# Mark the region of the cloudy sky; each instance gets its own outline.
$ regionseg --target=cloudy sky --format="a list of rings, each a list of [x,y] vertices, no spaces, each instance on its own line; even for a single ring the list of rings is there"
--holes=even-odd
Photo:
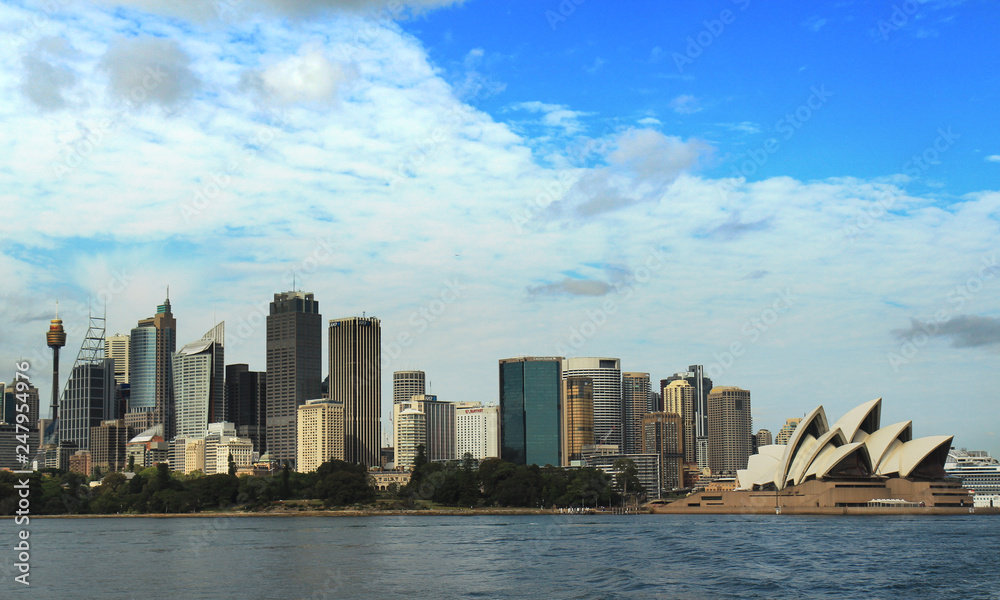
[[[384,406],[390,403],[391,370],[424,369],[434,392],[447,401],[497,400],[497,359],[520,355],[610,356],[656,380],[701,363],[717,383],[751,389],[755,426],[772,429],[822,403],[833,419],[863,400],[884,397],[883,423],[913,418],[916,435],[955,434],[957,445],[1000,453],[997,364],[1000,354],[1000,151],[998,15],[986,1],[940,0],[906,3],[844,1],[772,6],[748,0],[617,5],[571,0],[537,2],[308,0],[8,0],[0,4],[0,192],[5,224],[0,250],[0,379],[10,380],[16,359],[31,358],[43,399],[50,395],[44,333],[58,301],[70,338],[62,360],[64,379],[86,329],[88,306],[107,314],[108,333],[126,332],[170,295],[183,345],[225,319],[227,360],[265,369],[263,313],[274,292],[296,288],[315,293],[325,319],[365,314],[382,319]]]

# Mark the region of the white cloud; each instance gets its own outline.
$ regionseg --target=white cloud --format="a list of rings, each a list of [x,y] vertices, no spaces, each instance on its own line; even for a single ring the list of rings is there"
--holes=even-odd
[[[335,100],[341,86],[357,78],[356,70],[352,67],[336,63],[329,58],[323,48],[314,44],[309,44],[300,49],[298,55],[280,61],[262,70],[252,70],[245,75],[244,83],[257,92],[264,101],[282,104],[304,103],[311,104],[329,104]]]
[[[699,100],[692,95],[685,94],[676,97],[667,105],[679,114],[693,114],[702,110]]]
[[[465,0],[410,0],[400,3],[398,9],[394,10],[395,4],[389,4],[382,0],[186,0],[182,2],[171,0],[97,0],[104,4],[112,6],[127,6],[151,13],[200,21],[207,21],[219,19],[247,18],[261,13],[300,17],[311,16],[330,11],[375,14],[382,18],[398,18],[404,16],[403,10],[418,12],[462,3]]]
[[[985,158],[986,161],[991,162],[1000,162],[1000,155],[990,155]]]

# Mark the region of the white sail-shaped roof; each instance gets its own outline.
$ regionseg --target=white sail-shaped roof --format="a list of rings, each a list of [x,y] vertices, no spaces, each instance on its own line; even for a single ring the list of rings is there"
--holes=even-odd
[[[840,428],[848,442],[864,441],[867,436],[880,428],[881,398],[873,400],[860,405],[849,411],[834,423],[831,428]],[[854,439],[857,435],[861,439]]]
[[[819,406],[803,419],[793,433],[786,446],[778,471],[774,480],[778,490],[783,489],[790,477],[789,472],[794,467],[800,467],[794,462],[804,444],[811,450],[816,438],[829,430],[827,419],[823,407]]]

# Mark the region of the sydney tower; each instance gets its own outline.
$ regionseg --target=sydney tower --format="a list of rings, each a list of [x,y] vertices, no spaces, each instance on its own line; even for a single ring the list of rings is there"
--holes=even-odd
[[[47,345],[53,349],[53,377],[52,384],[51,419],[54,424],[57,419],[58,411],[59,369],[59,349],[66,345],[66,334],[63,328],[62,321],[58,317],[58,310],[57,308],[56,318],[51,320],[49,330],[47,333]]]

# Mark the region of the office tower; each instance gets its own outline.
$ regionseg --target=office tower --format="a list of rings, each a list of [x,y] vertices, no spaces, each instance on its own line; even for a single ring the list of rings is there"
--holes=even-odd
[[[381,436],[380,429],[381,407],[380,322],[377,318],[357,317],[348,317],[329,321],[329,349],[330,399],[343,403],[345,416],[345,435],[344,450],[346,462],[362,464],[368,467],[377,467],[380,463]]]
[[[130,439],[130,431],[122,419],[104,420],[99,426],[91,428],[90,439],[90,449],[92,465],[103,470],[118,471],[123,470],[126,466],[126,448]]]
[[[582,461],[581,453],[583,446],[594,444],[594,386],[591,377],[566,377],[563,381],[564,390],[563,431],[563,447],[562,452],[563,466],[568,466],[573,461]]]
[[[426,448],[426,434],[427,430],[426,415],[407,403],[394,405],[394,432],[395,466],[396,470],[408,470],[413,468],[421,445]]]
[[[574,376],[592,378],[594,388],[594,433],[595,443],[600,445],[615,444],[623,453],[622,400],[622,382],[619,358],[611,358],[588,357],[563,359],[563,378]]]
[[[657,454],[660,458],[661,480],[664,491],[683,487],[683,467],[684,459],[682,438],[683,434],[683,420],[679,414],[666,412],[655,412],[644,415],[642,425],[642,454]]]
[[[774,443],[778,445],[786,445],[799,424],[803,420],[800,418],[789,418],[775,437]]]
[[[773,444],[773,437],[771,431],[764,429],[760,429],[755,436],[755,447],[760,447],[765,445],[769,445]]]
[[[43,435],[46,444],[57,444],[59,391],[59,350],[66,345],[66,335],[61,321],[58,317],[58,304],[56,318],[51,320],[49,330],[46,337],[48,347],[53,349],[53,369],[50,411],[49,417],[50,421]]]
[[[296,458],[296,428],[297,408],[308,400],[320,397],[322,338],[322,321],[318,304],[312,293],[291,291],[275,294],[267,319],[266,418],[265,431],[266,449],[274,461],[293,463]]]
[[[99,426],[107,417],[115,415],[114,396],[114,361],[104,357],[105,318],[91,316],[88,329],[61,398],[58,421],[58,445],[78,449],[89,449],[91,428]]]
[[[138,429],[143,425],[163,424],[166,440],[175,436],[174,393],[171,364],[176,348],[176,321],[172,313],[168,297],[163,304],[158,306],[155,316],[140,321],[130,332],[129,349],[129,365],[130,401],[126,415],[126,424]]]
[[[663,412],[662,396],[660,392],[653,390],[651,385],[647,412]]]
[[[322,464],[330,460],[344,460],[344,440],[345,414],[343,404],[322,398],[307,401],[297,409],[297,447],[296,470],[300,472],[313,472]]]
[[[239,438],[236,434],[235,424],[228,422],[209,423],[207,429],[201,432],[201,440],[188,440],[188,448],[195,447],[194,461],[198,460],[197,451],[199,447],[197,443],[203,441],[203,471],[205,475],[224,474],[228,473],[228,454],[235,451],[234,462],[238,455],[241,462],[237,462],[237,466],[246,466],[250,464],[250,458],[252,451],[252,446],[249,439]],[[191,455],[190,450],[186,459]]]
[[[485,406],[480,402],[457,403],[455,409],[456,431],[456,453],[455,458],[462,459],[467,452],[475,459],[480,460],[493,457],[499,458],[499,406]]]
[[[397,371],[393,373],[393,403],[397,404],[408,401],[415,395],[422,395],[426,393],[425,386],[425,375],[424,371],[414,370],[409,371]]]
[[[708,466],[707,454],[708,450],[708,420],[707,397],[713,386],[712,380],[704,377],[703,365],[689,365],[688,371],[675,374],[661,381],[661,392],[671,382],[677,380],[686,380],[694,389],[695,433],[695,444],[697,461],[700,467],[704,468]]]
[[[562,366],[564,360],[560,357],[523,357],[499,360],[499,391],[501,426],[500,458],[515,464],[529,464],[558,466],[562,464],[561,429]]]
[[[210,423],[226,422],[224,394],[224,321],[207,332],[198,340],[185,345],[173,356],[173,371],[175,418],[175,436],[190,438],[204,435]]]
[[[664,412],[680,415],[682,422],[682,444],[685,463],[697,463],[697,457],[695,419],[695,389],[687,380],[679,379],[670,382],[663,389]]]
[[[424,394],[413,396],[410,401],[402,403],[425,414],[427,430],[425,453],[428,461],[435,461],[454,460],[456,451],[455,412],[455,404],[438,400],[437,396]]]
[[[746,468],[748,459],[752,452],[751,442],[752,426],[750,392],[737,387],[721,386],[713,388],[709,394],[708,403],[709,430],[708,443],[709,466],[714,475],[726,475],[735,476],[737,471]]]
[[[5,385],[0,382],[0,390],[4,390],[0,402],[3,407],[0,411],[0,420],[9,424],[16,424],[16,415],[21,413],[17,407],[21,404],[27,404],[28,408],[27,415],[27,422],[21,424],[30,429],[37,429],[39,420],[40,398],[38,389],[29,383],[22,381],[22,391],[18,391],[18,381]],[[23,398],[27,402],[22,402]]]
[[[237,425],[237,436],[250,438],[255,452],[263,454],[266,448],[266,414],[267,410],[266,395],[266,372],[250,371],[247,364],[232,364],[226,366],[225,385],[226,411],[227,419]]]
[[[641,453],[643,428],[643,416],[648,412],[650,385],[649,373],[632,373],[622,373],[622,415],[624,451],[627,455]]]
[[[130,335],[116,334],[105,339],[105,358],[109,358],[115,360],[115,368],[114,372],[116,384],[125,384],[129,383],[129,359]]]

